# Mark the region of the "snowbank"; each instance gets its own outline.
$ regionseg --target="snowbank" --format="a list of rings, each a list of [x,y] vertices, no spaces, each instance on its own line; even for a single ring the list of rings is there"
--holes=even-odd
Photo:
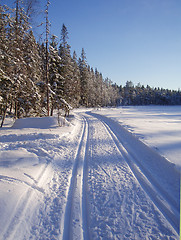
[[[60,118],[60,123],[63,127],[59,126],[57,117],[27,118],[16,120],[12,127],[12,119],[6,119],[3,128],[0,129],[0,213],[0,239],[30,239],[22,236],[26,235],[30,237],[31,226],[34,222],[43,203],[42,199],[52,191],[53,197],[55,190],[48,186],[52,183],[54,188],[54,182],[53,177],[58,178],[59,171],[53,170],[56,159],[60,160],[61,157],[66,162],[70,155],[71,159],[71,151],[67,147],[67,143],[75,135],[77,121],[75,116],[70,116],[70,123],[63,118]],[[65,173],[60,170],[60,177],[64,175],[63,180],[64,184],[67,180],[66,177],[69,173],[68,169]],[[64,200],[65,196],[60,195],[60,199]],[[62,183],[61,189],[66,190]],[[36,238],[37,240],[37,233],[35,233]],[[52,198],[50,202],[54,202]],[[63,158],[65,152],[66,156]],[[61,195],[60,188],[59,191]]]
[[[34,118],[29,118],[17,119],[13,125],[12,128],[16,129],[29,128],[35,128],[44,129],[55,128],[59,126],[58,122],[58,118],[56,117],[38,117]],[[60,117],[61,124],[63,121],[65,126],[69,125],[65,118]]]
[[[16,150],[12,150],[2,151],[0,153],[0,166],[8,167],[13,166],[19,167],[23,167],[31,165],[38,164],[39,162],[37,155],[36,155],[33,153],[29,152],[24,148],[20,148]]]

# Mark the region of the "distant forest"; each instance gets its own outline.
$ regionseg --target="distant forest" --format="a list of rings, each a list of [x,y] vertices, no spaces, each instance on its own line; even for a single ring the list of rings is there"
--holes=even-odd
[[[78,58],[75,51],[71,55],[71,47],[68,42],[68,31],[64,23],[60,32],[60,42],[55,35],[50,35],[50,26],[48,16],[49,1],[48,0],[44,10],[44,17],[46,21],[44,25],[45,39],[38,42],[32,30],[31,21],[36,0],[15,0],[14,8],[4,5],[0,5],[0,115],[2,119],[2,124],[6,115],[12,115],[16,118],[35,116],[53,115],[55,109],[61,109],[68,110],[72,107],[97,107],[127,105],[146,105],[150,104],[177,105],[181,105],[181,92],[166,89],[154,88],[138,84],[135,87],[131,81],[127,81],[125,86],[119,86],[107,78],[104,78],[97,68],[94,69],[88,64],[84,48],[82,48],[81,56]]]

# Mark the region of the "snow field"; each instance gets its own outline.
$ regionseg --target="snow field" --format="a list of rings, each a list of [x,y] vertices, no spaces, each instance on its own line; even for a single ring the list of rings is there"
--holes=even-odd
[[[96,111],[96,112],[113,118],[116,122],[108,118],[88,112],[82,109],[75,111],[75,114],[64,127],[58,127],[56,118],[43,118],[36,121],[29,119],[22,120],[12,128],[5,124],[4,128],[0,130],[0,231],[1,239],[31,239],[35,240],[76,239],[155,239],[179,239],[179,172],[175,165],[159,155],[160,149],[151,148],[139,141],[138,136],[144,142],[150,134],[144,132],[147,127],[142,129],[140,125],[136,128],[137,121],[133,127],[127,124],[136,112],[136,117],[142,119],[140,111],[128,108],[123,109],[124,123],[119,114],[122,108]],[[120,121],[123,126],[128,128],[131,133],[120,126]],[[147,108],[147,122],[149,113]],[[179,114],[175,114],[178,121]],[[172,111],[169,116],[174,115]],[[154,127],[150,132],[154,132]]]
[[[66,136],[71,133],[71,137],[69,137],[69,141],[71,144],[71,140],[74,136],[74,132],[77,128],[72,125],[76,124],[76,120],[70,127],[58,128],[50,130],[49,128],[53,126],[50,120],[43,124],[48,126],[48,129],[42,129],[42,125],[38,122],[39,127],[31,128],[31,119],[26,120],[24,121],[29,121],[30,128],[25,127],[25,123],[23,128],[10,128],[2,129],[0,139],[1,141],[0,146],[1,150],[0,155],[0,189],[1,187],[0,198],[1,205],[0,212],[0,216],[3,218],[0,225],[0,230],[2,239],[28,239],[31,235],[31,239],[50,239],[55,234],[59,234],[60,226],[61,212],[65,204],[64,197],[66,200],[66,192],[69,179],[70,170],[68,171],[65,169],[72,165],[73,153],[72,147],[65,143],[66,141]],[[58,162],[59,169],[57,171],[57,159],[59,159],[63,152],[64,156],[61,163]],[[59,189],[60,199],[58,198],[57,189],[63,188],[61,192]],[[58,227],[54,222],[59,222]],[[59,138],[60,134],[64,139]],[[66,159],[67,155],[71,157]],[[42,119],[42,121],[46,121],[46,119]],[[66,149],[70,146],[70,150]],[[57,233],[54,229],[57,228]]]
[[[138,175],[135,180],[135,175],[125,160],[125,158],[118,148],[118,146],[110,135],[110,131],[105,134],[105,125],[101,127],[101,125],[97,128],[98,123],[95,123],[95,129],[100,131],[94,134],[95,139],[92,143],[92,153],[90,170],[91,172],[91,189],[89,193],[92,196],[88,198],[92,200],[91,208],[92,218],[92,224],[94,227],[92,231],[93,235],[91,239],[160,239],[177,239],[176,235],[170,232],[175,232],[172,227],[170,228],[168,223],[166,223],[162,214],[150,199],[151,194],[149,192],[145,193],[138,182]],[[107,142],[106,146],[103,142]]]
[[[100,114],[104,115],[113,119],[118,122],[143,142],[150,147],[154,149],[171,162],[175,164],[179,170],[181,167],[181,162],[180,158],[181,154],[181,132],[180,128],[181,120],[181,106],[128,106],[129,107],[109,108],[111,109],[105,108],[100,111],[95,111]]]

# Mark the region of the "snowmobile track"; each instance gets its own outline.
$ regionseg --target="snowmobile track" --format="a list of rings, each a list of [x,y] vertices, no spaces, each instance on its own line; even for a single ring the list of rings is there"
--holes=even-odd
[[[87,198],[86,194],[87,182],[87,174],[88,169],[87,165],[88,151],[88,123],[85,117],[82,116],[83,124],[82,131],[75,158],[74,166],[72,172],[68,193],[66,206],[65,211],[64,223],[63,236],[63,240],[74,239],[76,235],[76,239],[84,239],[89,240],[88,224],[87,205]]]
[[[123,142],[122,144],[119,134],[112,130],[110,125],[104,121],[104,119],[98,117],[98,115],[90,114],[92,115],[102,122],[102,123],[111,137],[115,143],[119,151],[123,156],[135,177],[138,181],[144,190],[147,194],[152,200],[157,207],[168,220],[177,233],[179,233],[179,214],[178,210],[174,201],[152,176],[147,171],[141,164],[134,154],[128,149],[127,148]]]

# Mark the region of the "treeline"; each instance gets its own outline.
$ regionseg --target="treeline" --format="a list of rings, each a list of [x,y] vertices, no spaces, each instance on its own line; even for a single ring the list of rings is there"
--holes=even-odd
[[[107,78],[104,79],[102,74],[97,69],[93,69],[87,62],[85,50],[82,48],[81,56],[78,58],[75,51],[71,55],[71,47],[68,42],[68,31],[64,23],[60,32],[60,42],[56,36],[50,34],[48,16],[48,11],[49,1],[47,0],[45,11],[46,26],[45,24],[46,38],[43,42],[36,41],[30,22],[32,17],[34,0],[15,0],[15,8],[11,8],[5,5],[0,5],[0,115],[2,119],[1,127],[7,114],[12,115],[16,118],[35,116],[53,115],[54,110],[62,108],[66,110],[70,108],[70,106],[75,107],[83,106],[88,107],[127,105],[164,104],[181,104],[181,95],[180,91],[173,91],[142,86],[140,85],[135,86],[129,80],[124,87],[113,84],[111,80]]]
[[[75,50],[71,56],[71,47],[68,43],[68,32],[64,23],[60,32],[61,38],[59,42],[57,37],[49,34],[48,13],[48,8],[49,2],[47,1],[45,13],[46,15],[46,39],[42,42],[38,42],[35,38],[30,23],[32,5],[26,6],[22,0],[15,0],[15,9],[2,5],[0,7],[0,115],[4,118],[6,114],[13,114],[15,118],[34,116],[53,115],[54,109],[74,107],[84,106],[89,107],[116,105],[118,97],[118,90],[108,78],[104,79],[101,73],[96,69],[94,70],[87,62],[86,55],[84,49],[82,48],[81,56],[78,59]]]
[[[120,86],[121,87],[117,86],[119,90],[120,100],[120,104],[123,105],[173,105],[181,105],[181,91],[171,90],[160,88],[152,88],[148,85],[145,87],[143,84],[142,86],[139,82],[135,87],[131,81],[127,81],[125,86],[124,87]]]

